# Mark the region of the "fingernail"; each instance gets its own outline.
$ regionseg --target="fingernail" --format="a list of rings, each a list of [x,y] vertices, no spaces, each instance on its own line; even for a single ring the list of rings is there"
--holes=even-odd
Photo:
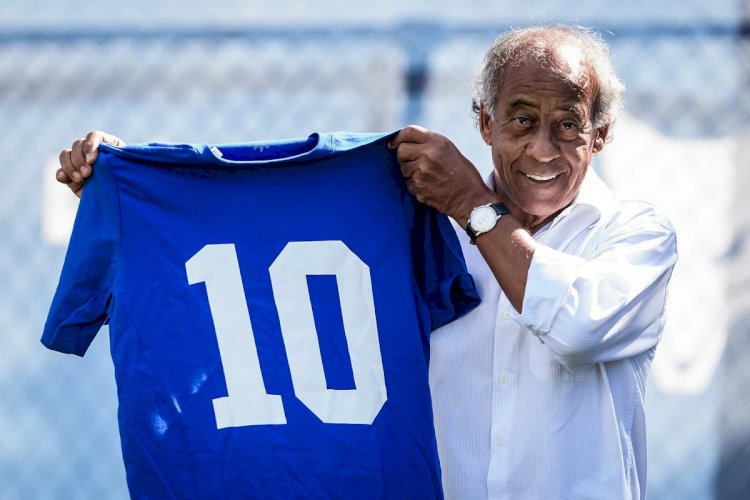
[[[77,172],[73,172],[72,176],[75,182],[81,182],[83,179],[80,173],[76,171]]]
[[[80,172],[83,177],[88,177],[91,173],[91,167],[85,165],[81,167]]]
[[[86,156],[86,162],[90,164],[94,162],[95,160],[95,158],[93,152],[89,152]]]

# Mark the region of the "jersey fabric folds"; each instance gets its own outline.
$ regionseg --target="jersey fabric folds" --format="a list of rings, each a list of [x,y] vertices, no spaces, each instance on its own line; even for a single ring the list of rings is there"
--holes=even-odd
[[[134,498],[441,498],[442,494],[428,383],[429,333],[475,307],[480,302],[449,219],[417,202],[405,189],[395,156],[386,146],[391,134],[313,134],[305,139],[223,145],[147,144],[119,148],[103,145],[83,195],[61,275],[41,340],[48,348],[82,356],[103,324],[108,322],[119,399],[118,420],[129,489]]]

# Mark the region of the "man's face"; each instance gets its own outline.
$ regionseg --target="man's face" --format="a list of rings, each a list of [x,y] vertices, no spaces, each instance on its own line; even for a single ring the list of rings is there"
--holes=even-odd
[[[594,129],[591,116],[595,85],[580,63],[579,53],[575,50],[567,50],[563,47],[558,52],[558,70],[552,69],[550,65],[532,61],[508,69],[498,95],[492,118],[482,108],[480,127],[483,139],[491,146],[495,173],[496,192],[505,196],[506,201],[518,207],[526,214],[545,220],[556,214],[571,202],[577,194],[593,156],[603,148],[608,128]]]

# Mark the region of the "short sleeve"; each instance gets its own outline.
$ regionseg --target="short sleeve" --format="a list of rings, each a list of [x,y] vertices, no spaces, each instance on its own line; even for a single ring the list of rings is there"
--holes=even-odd
[[[415,202],[415,223],[412,230],[413,261],[417,286],[429,310],[431,331],[436,329],[464,315],[479,305],[480,299],[473,280],[467,269],[459,241],[448,217],[425,205]]]
[[[112,156],[101,153],[94,167],[94,173],[87,182],[81,199],[58,285],[48,315],[41,340],[42,344],[53,350],[83,356],[99,329],[108,319],[107,311],[111,296],[120,245],[120,218],[118,197],[114,178],[109,164]]]

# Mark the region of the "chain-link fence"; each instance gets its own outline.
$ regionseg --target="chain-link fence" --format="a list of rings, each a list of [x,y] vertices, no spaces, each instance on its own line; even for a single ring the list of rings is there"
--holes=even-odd
[[[38,12],[13,1],[0,22],[6,29],[0,35],[0,170],[4,186],[0,205],[0,498],[119,498],[127,496],[116,422],[116,388],[104,330],[83,360],[46,351],[38,341],[64,255],[76,199],[53,181],[58,152],[88,130],[102,128],[129,141],[230,142],[304,136],[315,130],[386,131],[415,121],[449,136],[483,172],[490,168],[488,154],[469,115],[470,85],[485,49],[502,29],[535,21],[570,20],[571,14],[562,2],[524,15],[523,10],[463,3],[416,2],[413,10],[391,1],[367,12],[352,12],[350,5],[328,19],[310,7],[296,6],[285,16],[227,1],[188,16],[182,7],[174,17],[167,3],[153,10],[112,17],[103,10],[73,15],[78,2],[44,1]],[[750,30],[740,4],[695,2],[674,3],[670,12],[650,13],[650,3],[583,2],[578,21],[603,30],[617,68],[628,87],[626,111],[596,167],[618,192],[652,200],[669,214],[677,228],[682,255],[673,283],[669,328],[657,353],[649,387],[649,495],[656,499],[750,498],[750,402],[743,397],[750,385],[750,305],[750,202],[744,194],[750,183],[747,154],[750,125]],[[137,21],[149,11],[148,23]],[[226,9],[237,8],[236,20]]]

